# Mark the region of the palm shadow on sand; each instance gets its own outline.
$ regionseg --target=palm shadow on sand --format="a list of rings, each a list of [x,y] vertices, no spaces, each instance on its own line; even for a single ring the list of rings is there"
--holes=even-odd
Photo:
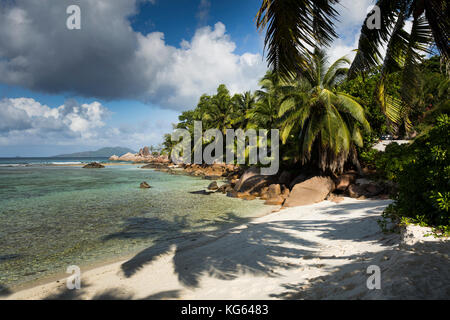
[[[155,229],[171,230],[175,236],[170,240],[156,238],[156,244],[141,251],[122,265],[122,271],[126,277],[130,277],[161,255],[174,250],[173,265],[179,280],[184,286],[193,288],[198,287],[200,278],[204,275],[212,276],[224,280],[231,280],[236,278],[239,274],[248,273],[273,277],[278,276],[273,270],[278,268],[287,269],[297,266],[282,261],[283,258],[299,259],[305,256],[314,257],[319,255],[318,244],[314,242],[298,236],[293,231],[307,232],[313,230],[322,230],[321,237],[332,239],[341,239],[357,241],[375,241],[380,238],[380,232],[368,234],[366,229],[376,223],[372,213],[380,211],[380,206],[386,205],[386,201],[371,201],[369,206],[367,202],[334,205],[327,213],[335,215],[342,215],[343,219],[339,222],[334,221],[329,223],[317,220],[299,221],[294,220],[260,223],[251,223],[250,219],[242,218],[230,213],[220,221],[210,222],[216,231],[205,233],[197,232],[183,233],[180,237],[180,232],[185,226],[184,218],[169,222],[153,218],[141,218],[137,227],[136,220],[132,219],[126,222],[125,227],[121,232],[109,236],[109,238],[155,237]],[[357,219],[345,219],[345,215],[350,211],[367,207],[367,215]],[[220,246],[221,250],[217,251],[216,241],[225,241],[225,245]],[[163,244],[158,244],[158,240],[165,240]],[[250,256],[240,252],[252,252]],[[346,257],[350,259],[355,257]]]
[[[0,297],[5,297],[11,294],[11,292],[8,287],[4,286],[5,285],[0,284]]]
[[[252,224],[248,218],[243,218],[230,213],[218,221],[207,222],[215,229],[210,232],[201,232],[195,231],[187,233],[181,231],[187,226],[184,218],[179,218],[172,222],[163,221],[155,218],[139,218],[140,225],[136,225],[136,219],[131,219],[126,222],[127,227],[119,233],[107,237],[107,239],[116,238],[153,238],[156,244],[143,250],[122,265],[122,271],[126,277],[131,277],[138,271],[161,255],[167,253],[175,247],[175,251],[173,260],[175,271],[180,282],[187,287],[197,287],[200,275],[207,274],[223,280],[236,278],[237,274],[242,272],[256,274],[274,276],[273,269],[277,267],[283,267],[288,268],[289,266],[279,262],[277,258],[288,257],[299,257],[312,252],[303,249],[289,248],[282,245],[285,241],[312,248],[316,245],[306,240],[293,237],[278,229],[276,224]],[[212,243],[233,232],[235,237],[228,237],[230,243],[221,251],[217,251]],[[154,228],[172,231],[172,238],[159,238]],[[253,252],[252,259],[239,254],[239,250],[249,250]],[[246,225],[235,229],[231,228],[242,225]]]
[[[360,255],[357,259],[328,271],[328,275],[312,278],[309,282],[287,283],[282,285],[286,291],[269,295],[273,298],[291,300],[303,299],[310,300],[329,300],[356,299],[361,300],[390,299],[413,300],[450,300],[450,261],[448,257],[450,253],[450,243],[417,243],[413,245],[403,245],[400,251],[389,249],[383,250],[375,254]],[[367,268],[373,265],[380,267],[381,288],[377,290],[370,290],[367,286],[367,280],[371,274],[367,272]]]
[[[90,287],[90,283],[82,283],[82,287],[76,291],[76,289],[70,290],[64,287],[60,289],[57,293],[48,296],[43,300],[82,300],[87,293],[86,289]],[[138,298],[134,294],[127,292],[120,288],[111,288],[101,292],[96,293],[90,300],[134,300]],[[179,297],[179,290],[170,290],[168,291],[164,291],[153,294],[146,297],[140,298],[140,300],[158,300],[175,299]]]
[[[318,243],[305,239],[302,235],[311,231],[320,231],[319,237],[336,240],[378,242],[382,245],[391,246],[391,240],[384,237],[381,231],[373,232],[378,217],[373,213],[379,213],[381,207],[386,205],[386,201],[372,201],[359,203],[337,204],[323,211],[327,214],[343,216],[338,220],[283,220],[261,223],[252,223],[251,219],[239,217],[231,212],[217,221],[205,220],[202,228],[209,225],[213,230],[206,233],[194,228],[187,232],[188,225],[186,217],[179,217],[172,221],[168,221],[155,218],[132,218],[125,221],[121,231],[108,236],[103,240],[114,239],[151,239],[154,244],[139,252],[121,266],[123,274],[129,278],[164,254],[173,252],[173,263],[174,271],[182,285],[191,289],[199,287],[200,278],[206,275],[224,280],[232,280],[244,273],[260,276],[278,277],[276,270],[298,268],[298,264],[287,263],[283,258],[300,259],[320,258],[325,259],[347,259],[354,262],[362,255],[338,256],[326,257],[322,254]],[[300,284],[285,284],[286,292],[279,294],[268,294],[274,298],[285,299],[303,298],[299,294],[303,289]],[[133,294],[125,293],[119,289],[110,289],[104,292],[96,294],[93,299],[134,299]],[[158,292],[143,299],[175,299],[180,297],[180,291],[175,290]],[[350,212],[364,207],[367,213],[358,218],[345,216]],[[61,293],[60,299],[76,299],[81,297],[83,293]],[[358,270],[368,267],[363,263],[350,263]],[[58,299],[57,295],[48,299]],[[216,241],[221,241],[219,247]]]

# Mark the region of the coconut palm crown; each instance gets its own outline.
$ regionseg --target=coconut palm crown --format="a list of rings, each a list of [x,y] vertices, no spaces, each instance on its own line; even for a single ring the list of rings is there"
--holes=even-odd
[[[336,91],[336,86],[346,76],[347,70],[344,66],[350,64],[349,60],[344,57],[339,59],[327,68],[327,58],[323,50],[315,49],[314,53],[306,56],[305,73],[297,78],[290,87],[286,88],[287,92],[279,110],[279,114],[281,125],[281,137],[283,144],[292,139],[298,139],[301,160],[303,164],[310,162],[316,163],[323,172],[342,172],[345,164],[349,158],[358,166],[355,145],[362,146],[363,141],[361,130],[370,131],[370,126],[366,118],[363,107],[350,96]]]

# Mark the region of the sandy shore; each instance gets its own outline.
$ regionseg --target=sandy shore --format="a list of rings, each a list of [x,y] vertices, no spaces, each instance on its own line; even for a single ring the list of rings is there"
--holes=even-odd
[[[1,297],[8,299],[392,299],[433,298],[450,299],[450,282],[449,241],[423,236],[423,228],[409,230],[403,238],[397,234],[384,235],[377,223],[381,212],[391,201],[375,200],[360,201],[346,198],[344,202],[337,204],[326,201],[315,205],[288,209],[253,220],[249,223],[229,230],[171,247],[148,248],[129,259],[82,272],[80,290],[67,290],[65,278]],[[372,264],[381,268],[381,290],[368,290],[366,283],[368,278],[367,269]]]

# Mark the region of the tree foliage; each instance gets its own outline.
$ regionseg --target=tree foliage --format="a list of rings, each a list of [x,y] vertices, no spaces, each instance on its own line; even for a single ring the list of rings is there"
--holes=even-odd
[[[444,229],[450,225],[450,119],[448,115],[444,114],[437,117],[435,126],[427,134],[420,137],[411,145],[386,151],[386,162],[390,162],[388,169],[389,175],[398,185],[398,192],[395,203],[389,208],[388,212],[410,218],[414,221]],[[397,166],[392,166],[392,161],[396,162]]]
[[[357,53],[349,72],[351,79],[362,73],[369,73],[381,65],[381,72],[376,91],[377,101],[383,112],[387,117],[389,127],[395,134],[403,125],[408,132],[412,132],[411,114],[414,110],[417,98],[416,94],[422,84],[419,69],[420,65],[423,61],[423,55],[431,52],[432,43],[436,46],[444,60],[448,61],[450,52],[448,44],[450,26],[448,18],[450,14],[449,6],[447,0],[378,0],[376,4],[380,10],[381,16],[381,29],[369,28],[367,22],[374,13],[369,13],[362,26]],[[388,74],[401,71],[401,86],[398,97],[388,94],[389,85]],[[407,20],[412,20],[412,26],[410,31],[405,29]],[[386,46],[386,52],[383,57],[382,46]]]

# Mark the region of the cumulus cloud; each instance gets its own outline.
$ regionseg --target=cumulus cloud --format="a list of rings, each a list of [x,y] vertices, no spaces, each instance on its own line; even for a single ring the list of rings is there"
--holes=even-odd
[[[34,145],[47,146],[52,146],[56,149],[60,146],[81,146],[100,147],[117,145],[128,146],[137,149],[142,146],[159,143],[163,134],[170,131],[171,125],[169,120],[142,121],[138,123],[123,123],[117,127],[108,126],[107,122],[112,113],[109,109],[100,103],[95,101],[91,103],[81,104],[72,99],[68,100],[62,105],[55,108],[51,108],[31,98],[10,98],[0,100],[0,148],[15,146],[30,146]]]
[[[363,22],[369,11],[369,9],[373,7],[374,1],[372,0],[360,0],[356,1],[352,0],[343,0],[338,3],[336,7],[339,13],[339,19],[338,28],[341,34],[352,34],[355,29],[359,30]]]
[[[149,100],[162,105],[174,107],[189,108],[196,102],[202,93],[214,91],[220,83],[225,83],[232,92],[236,92],[256,88],[258,79],[263,76],[266,68],[260,55],[247,53],[240,55],[233,54],[236,46],[226,34],[224,24],[218,22],[213,28],[205,27],[197,30],[191,42],[183,41],[180,49],[165,45],[163,33],[152,33],[146,36],[138,35],[139,48],[137,55],[141,65],[144,66],[145,77],[155,79],[149,82],[146,90]]]
[[[342,0],[335,7],[339,14],[338,21],[336,24],[336,30],[339,36],[332,44],[328,50],[329,57],[329,61],[333,62],[337,59],[345,55],[352,60],[356,53],[352,50],[357,49],[361,27],[368,13],[374,2],[373,0],[360,0],[356,1],[352,0]]]
[[[18,85],[34,90],[50,93],[71,93],[84,96],[105,99],[128,98],[154,103],[163,107],[180,110],[192,107],[202,93],[211,91],[221,83],[228,85],[233,92],[256,88],[258,78],[262,76],[266,68],[265,62],[259,54],[247,53],[240,55],[234,53],[235,45],[226,33],[225,27],[221,22],[212,27],[198,29],[191,41],[183,41],[179,47],[170,46],[165,43],[163,33],[156,32],[145,35],[133,31],[128,19],[137,13],[137,5],[141,0],[78,0],[82,19],[81,30],[68,30],[65,23],[67,18],[66,9],[74,1],[66,0],[43,0],[37,1],[17,0],[0,5],[0,82],[10,85]]]
[[[51,108],[36,101],[30,98],[16,98],[14,99],[4,99],[0,101],[0,135],[4,138],[10,138],[19,135],[24,139],[31,138],[41,138],[45,140],[51,135],[64,136],[72,138],[89,139],[95,137],[98,129],[105,125],[104,120],[110,112],[98,102],[94,102],[90,104],[79,104],[72,100],[70,100],[57,108]]]

